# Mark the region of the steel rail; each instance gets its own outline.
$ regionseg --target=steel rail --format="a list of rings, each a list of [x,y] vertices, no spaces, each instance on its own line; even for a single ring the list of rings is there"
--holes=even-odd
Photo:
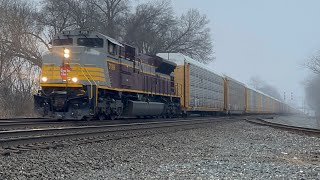
[[[172,121],[149,122],[143,123],[137,123],[121,124],[94,126],[69,127],[55,128],[36,129],[26,130],[22,130],[4,131],[0,132],[0,147],[5,148],[12,146],[23,145],[33,143],[41,143],[54,141],[69,140],[80,138],[86,138],[90,137],[103,136],[120,133],[131,131],[138,131],[152,129],[161,128],[165,128],[191,125],[202,124],[225,121],[224,120],[220,118],[205,119],[207,120],[199,119]],[[222,120],[217,121],[213,120],[221,119]]]
[[[11,130],[9,129],[14,129],[25,128],[25,129],[45,127],[56,126],[83,126],[87,125],[83,122],[58,122],[54,121],[50,122],[51,121],[45,122],[41,122],[43,121],[38,122],[36,121],[34,122],[14,122],[0,123],[0,130],[2,131]]]
[[[47,118],[4,118],[0,119],[0,125],[2,124],[11,123],[26,122],[48,122],[53,121],[53,119]]]
[[[6,121],[0,122],[0,131],[2,130],[3,131],[7,129],[24,128],[32,128],[41,127],[60,126],[79,126],[100,125],[104,125],[117,124],[115,123],[122,124],[128,123],[149,122],[155,122],[156,120],[154,119],[129,119],[131,120],[126,119],[122,119],[111,121],[79,121],[73,120],[63,121],[59,121],[52,119],[48,119],[50,120],[40,121]],[[176,118],[171,120],[171,121],[175,121],[184,118]],[[166,119],[157,119],[158,122],[159,121],[163,121]]]
[[[302,132],[313,133],[319,135],[320,135],[320,129],[316,129],[312,128],[302,127],[294,126],[283,124],[272,122],[267,121],[261,118],[256,118],[255,120],[253,119],[247,119],[245,120],[251,123],[262,125],[266,125],[272,127],[284,129],[297,131]]]

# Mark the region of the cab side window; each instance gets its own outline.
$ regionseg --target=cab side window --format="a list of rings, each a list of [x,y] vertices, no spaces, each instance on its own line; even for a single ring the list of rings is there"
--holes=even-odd
[[[117,49],[117,45],[116,45],[113,43],[109,41],[108,42],[108,50],[109,54],[113,55],[117,55],[118,53]]]

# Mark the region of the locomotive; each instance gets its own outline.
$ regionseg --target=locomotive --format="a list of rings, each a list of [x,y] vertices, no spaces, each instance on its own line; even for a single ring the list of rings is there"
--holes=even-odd
[[[86,119],[90,118],[109,119],[114,119],[118,117],[129,117],[156,116],[171,117],[180,114],[180,98],[177,93],[177,87],[174,83],[173,71],[176,67],[176,64],[156,56],[150,56],[139,53],[135,47],[123,43],[97,32],[78,30],[66,31],[56,35],[51,42],[53,47],[43,56],[42,72],[40,79],[40,89],[35,96],[34,94],[35,108],[42,116],[60,119]]]
[[[276,99],[263,93],[248,87],[244,84],[224,75],[220,75],[204,65],[180,53],[159,53],[155,55],[148,55],[138,52],[137,48],[121,42],[97,32],[80,30],[70,30],[57,34],[51,42],[53,47],[43,55],[43,63],[40,78],[40,89],[34,97],[35,110],[43,116],[58,119],[87,119],[96,118],[102,120],[123,117],[160,117],[169,118],[179,116],[187,116],[194,113],[202,115],[241,114],[268,114],[293,113],[297,110]]]

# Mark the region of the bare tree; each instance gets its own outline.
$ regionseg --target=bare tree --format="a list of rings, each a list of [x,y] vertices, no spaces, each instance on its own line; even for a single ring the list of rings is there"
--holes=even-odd
[[[169,1],[158,1],[154,2],[150,2],[143,4],[139,4],[136,8],[135,12],[126,20],[126,24],[125,29],[126,29],[124,41],[129,44],[135,45],[141,51],[145,53],[155,54],[156,53],[164,50],[165,43],[168,41],[169,33],[170,28],[176,25],[176,21],[173,15],[173,11],[170,5]]]
[[[97,17],[98,17],[95,25],[95,29],[98,31],[114,38],[119,38],[121,34],[122,30],[122,26],[124,22],[125,17],[128,16],[130,11],[129,0],[89,0],[88,2],[93,5],[94,5]]]
[[[205,15],[201,15],[198,10],[192,9],[180,17],[175,17],[173,10],[172,5],[170,0],[160,0],[143,3],[137,5],[134,11],[131,11],[130,0],[43,0],[43,7],[41,11],[40,22],[43,26],[47,27],[50,33],[49,37],[57,33],[67,29],[82,28],[82,29],[95,30],[112,37],[124,41],[137,47],[142,52],[154,55],[159,52],[180,52],[202,62],[206,63],[213,60],[213,46],[208,25],[209,21]]]
[[[320,74],[320,54],[319,52],[315,55],[313,55],[305,65],[308,69],[310,69],[313,73],[318,74]]]
[[[308,103],[309,107],[313,109],[316,113],[317,116],[320,116],[320,81],[320,75],[317,75],[311,79],[306,85],[305,89],[306,95],[306,100]]]
[[[39,14],[38,15],[38,21],[40,25],[47,28],[49,38],[53,37],[56,34],[60,32],[69,28],[74,28],[76,27],[76,23],[73,18],[73,12],[77,12],[77,4],[75,4],[79,1],[69,0],[43,0],[41,4],[43,4],[42,8]],[[76,14],[79,15],[81,14]]]
[[[170,33],[170,40],[165,48],[165,51],[170,52],[180,52],[187,55],[199,60],[205,63],[209,62],[213,60],[213,53],[212,49],[213,47],[211,38],[210,34],[210,30],[207,26],[209,21],[205,15],[201,15],[199,11],[194,9],[190,9],[186,14],[182,15],[178,21],[177,26],[172,29]]]
[[[31,4],[26,1],[12,0],[4,1],[6,0],[0,0],[1,15],[0,20],[1,25],[0,32],[0,41],[2,45],[5,50],[10,52],[12,56],[17,57],[23,58],[27,60],[36,65],[41,66],[42,61],[41,59],[40,48],[44,48],[40,44],[47,46],[45,42],[41,37],[42,27],[38,26],[37,22],[35,21],[36,11]]]
[[[250,78],[249,85],[251,85],[253,88],[258,89],[262,88],[263,84],[265,84],[265,83],[261,78],[257,76],[254,76]]]
[[[174,17],[171,2],[164,0],[160,1],[150,2],[138,5],[133,15],[127,19],[126,28],[126,35],[124,40],[129,43],[133,44],[139,48],[143,52],[150,54],[154,54],[160,52],[179,52],[189,56],[203,63],[207,63],[213,60],[213,49],[212,40],[210,34],[210,29],[207,27],[209,22],[205,15],[201,15],[198,10],[192,9],[180,17]]]
[[[124,17],[129,13],[129,0],[43,0],[43,6],[39,18],[39,22],[44,26],[48,28],[49,32],[49,37],[51,37],[55,34],[64,30],[79,28],[80,29],[94,30],[108,35],[115,38],[119,38],[120,36]]]
[[[281,95],[278,90],[274,87],[268,84],[259,77],[257,76],[255,76],[251,78],[249,84],[250,85],[254,88],[268,95],[280,100],[282,99]]]
[[[305,88],[306,100],[310,108],[314,110],[316,112],[316,116],[319,117],[320,117],[320,72],[320,55],[319,50],[316,54],[311,57],[305,65],[306,69],[307,68],[313,72],[315,76],[305,83]]]
[[[0,0],[0,88],[0,108],[1,116],[12,116],[25,114],[31,112],[32,106],[30,106],[30,102],[32,99],[32,91],[35,87],[35,78],[39,71],[39,67],[42,64],[40,50],[43,39],[40,36],[41,29],[34,20],[37,11],[34,9],[32,4],[26,1],[16,0]]]

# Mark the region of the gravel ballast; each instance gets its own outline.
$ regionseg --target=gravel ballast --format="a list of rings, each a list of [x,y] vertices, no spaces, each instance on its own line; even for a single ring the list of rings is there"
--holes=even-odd
[[[84,144],[47,149],[27,151],[23,153],[0,157],[0,179],[128,179],[246,179],[250,178],[259,179],[320,179],[320,142],[318,138],[264,126],[260,126],[241,121],[228,120],[223,122],[215,122],[211,124],[199,125],[192,129],[180,128],[180,131],[176,129],[157,130],[154,134],[140,137],[138,133],[135,137]]]

